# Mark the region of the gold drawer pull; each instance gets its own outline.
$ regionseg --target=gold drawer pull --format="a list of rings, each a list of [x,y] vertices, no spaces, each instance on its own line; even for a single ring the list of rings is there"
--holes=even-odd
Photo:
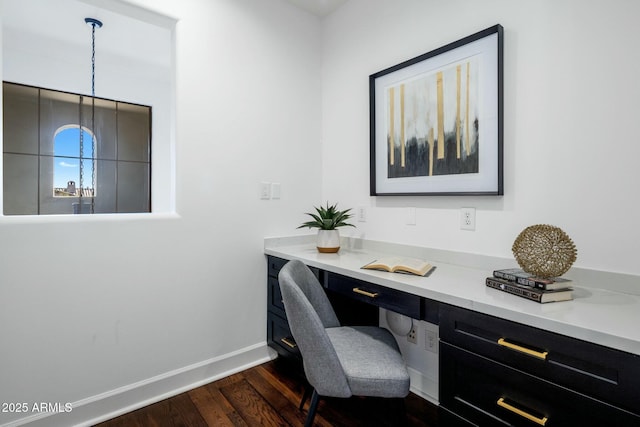
[[[518,345],[509,342],[504,339],[505,338],[501,338],[496,342],[500,345],[516,351],[518,351],[526,354],[540,359],[545,360],[548,354],[546,351],[542,352],[537,351]]]
[[[281,338],[281,342],[293,349],[294,349],[298,346],[297,345],[296,343],[291,341],[288,337],[283,337],[285,338]]]
[[[352,291],[359,294],[372,298],[377,298],[379,294],[376,292],[369,292],[356,287],[357,288],[353,288]]]
[[[499,398],[497,402],[496,401],[497,405],[506,409],[533,422],[537,423],[539,425],[544,426],[549,419],[546,417],[539,418],[509,404],[505,402],[504,398]]]

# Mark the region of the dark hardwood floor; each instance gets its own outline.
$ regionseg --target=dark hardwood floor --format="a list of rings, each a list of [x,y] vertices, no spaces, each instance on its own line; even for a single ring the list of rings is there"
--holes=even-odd
[[[298,408],[304,389],[304,384],[276,360],[244,371],[100,424],[99,427],[176,426],[196,427],[217,426],[303,426],[309,401],[302,412]],[[321,399],[314,426],[394,426],[398,425],[432,427],[437,427],[437,407],[411,393],[405,400],[406,418],[401,417],[399,402],[389,399],[369,398]]]

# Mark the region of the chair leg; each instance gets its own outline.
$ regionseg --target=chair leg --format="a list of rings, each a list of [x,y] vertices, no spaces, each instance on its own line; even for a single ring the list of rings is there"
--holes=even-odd
[[[304,392],[299,406],[299,410],[302,410],[306,401],[309,397],[312,391],[312,387],[308,384],[306,386],[305,384]]]
[[[314,388],[313,392],[305,424],[305,427],[312,427],[316,412],[319,399],[319,396],[316,390]]]
[[[408,425],[408,421],[405,398],[399,398],[394,400],[396,400],[396,405],[398,417],[398,421],[400,426],[406,426]]]

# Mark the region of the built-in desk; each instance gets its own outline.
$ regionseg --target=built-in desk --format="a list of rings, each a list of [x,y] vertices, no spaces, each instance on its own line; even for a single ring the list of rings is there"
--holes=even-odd
[[[495,425],[498,419],[509,425],[605,425],[640,425],[640,296],[612,291],[619,282],[629,282],[635,278],[598,272],[575,271],[580,280],[574,288],[574,301],[540,304],[485,287],[484,280],[494,269],[514,266],[513,260],[495,258],[359,240],[345,240],[339,254],[318,254],[312,241],[302,237],[265,239],[265,252],[271,262],[285,262],[290,259],[299,259],[314,269],[329,290],[347,295],[353,288],[352,284],[366,284],[400,295],[385,307],[440,324],[440,401],[442,417],[450,425]],[[427,259],[437,266],[428,278],[366,270],[362,266],[377,258],[398,254]],[[610,278],[600,289],[590,279]],[[277,286],[277,279],[271,272],[270,286]],[[356,296],[353,301],[366,301],[366,296]],[[280,325],[284,334],[288,329],[286,321]],[[628,288],[630,283],[622,283],[621,287]]]

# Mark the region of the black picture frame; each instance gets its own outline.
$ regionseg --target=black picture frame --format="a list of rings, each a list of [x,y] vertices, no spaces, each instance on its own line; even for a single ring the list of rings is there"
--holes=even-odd
[[[370,105],[370,196],[404,195],[503,195],[503,27],[498,24],[479,32],[376,73],[369,76]]]

